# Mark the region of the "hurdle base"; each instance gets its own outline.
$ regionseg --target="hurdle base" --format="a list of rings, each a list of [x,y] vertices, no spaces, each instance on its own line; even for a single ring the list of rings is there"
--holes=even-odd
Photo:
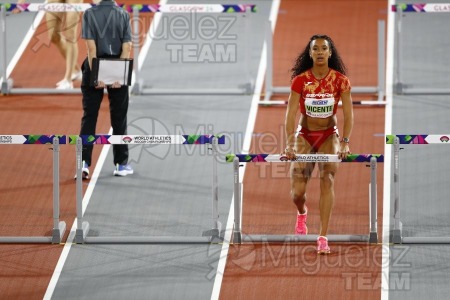
[[[209,237],[211,242],[214,243],[218,243],[223,242],[223,238],[220,235],[221,228],[221,224],[220,222],[216,222],[216,224],[217,228],[213,228],[209,230],[205,231],[202,232],[202,236],[205,237]]]
[[[378,243],[378,236],[377,232],[370,232],[369,237],[369,243],[374,244]]]
[[[265,243],[270,242],[279,243],[283,243],[290,242],[288,243],[311,242],[316,242],[319,235],[296,235],[246,235],[242,238],[242,242],[259,243]],[[328,235],[327,237],[329,242],[361,242],[368,243],[370,239],[368,235]]]
[[[141,95],[143,86],[143,84],[142,80],[138,80],[140,81],[135,82],[131,89],[131,94],[134,95]]]
[[[5,81],[2,77],[0,93],[1,95],[5,95],[9,94],[13,86],[13,79],[9,78]]]
[[[233,243],[237,244],[241,244],[242,242],[242,233],[238,231],[234,231],[233,234],[233,240],[232,238]]]
[[[450,237],[403,237],[402,240],[402,244],[450,244]]]
[[[60,221],[58,225],[58,228],[54,228],[52,232],[52,243],[55,244],[61,243],[66,229],[66,224],[64,221]]]
[[[196,236],[192,237],[174,236],[116,236],[107,236],[103,237],[98,236],[94,237],[84,237],[84,243],[88,244],[211,244],[211,237],[200,237]]]
[[[76,95],[81,94],[81,89],[77,88],[61,90],[54,88],[11,88],[8,92],[8,94],[24,95],[31,94],[48,94],[52,95],[67,94],[71,94]]]
[[[397,244],[401,244],[402,242],[402,231],[399,229],[394,229],[392,232],[392,243]]]
[[[85,220],[82,224],[82,228],[80,229],[76,229],[75,242],[77,244],[83,244],[86,242],[86,238],[89,231],[89,223],[86,221]]]
[[[52,237],[39,237],[25,236],[21,237],[15,236],[4,236],[0,237],[0,244],[51,244],[52,242]]]
[[[179,90],[159,88],[142,88],[140,91],[140,95],[248,95],[249,93],[246,87],[239,88],[233,89],[232,88],[226,89],[179,89]]]
[[[448,88],[430,88],[410,87],[403,87],[402,92],[401,94],[406,95],[449,95],[450,93],[450,89]]]

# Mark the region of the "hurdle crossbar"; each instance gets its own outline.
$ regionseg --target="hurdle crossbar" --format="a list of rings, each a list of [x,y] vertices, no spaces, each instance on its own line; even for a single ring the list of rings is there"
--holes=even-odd
[[[59,177],[59,160],[60,144],[65,144],[66,142],[65,136],[57,135],[0,135],[0,144],[9,144],[48,145],[52,145],[53,159],[53,219],[52,236],[0,236],[0,243],[50,243],[54,244],[61,243],[66,228],[66,224],[64,221],[60,221],[60,197],[59,184],[60,186]]]
[[[212,135],[125,135],[91,135],[69,136],[68,144],[76,144],[76,163],[77,167],[76,192],[77,222],[77,227],[75,237],[75,244],[92,243],[113,244],[117,243],[124,244],[186,244],[215,243],[222,242],[221,233],[221,224],[219,220],[218,197],[217,155],[217,145],[226,143],[223,135]],[[213,158],[212,179],[212,228],[208,230],[203,231],[202,236],[182,237],[184,236],[102,236],[88,236],[90,228],[89,222],[83,220],[82,195],[82,145],[95,145],[97,144],[103,145],[110,144],[155,144],[166,145],[170,144],[189,145],[203,145],[208,144],[212,153]]]
[[[128,12],[132,12],[137,9],[139,12],[148,13],[217,13],[234,13],[257,12],[257,6],[253,4],[161,4],[116,4],[120,7]],[[52,12],[82,12],[92,7],[96,6],[96,4],[84,3],[0,3],[0,6],[5,7],[7,11],[12,11],[16,8],[24,12],[37,12],[41,11]]]
[[[384,156],[380,154],[352,154],[343,160],[339,159],[337,155],[319,154],[310,154],[296,155],[296,159],[292,160],[288,160],[286,156],[282,155],[262,154],[228,154],[225,158],[226,162],[233,162],[233,170],[234,190],[233,194],[234,202],[234,219],[233,242],[239,244],[245,242],[307,242],[316,241],[318,235],[306,235],[302,236],[296,235],[242,235],[242,204],[243,200],[242,183],[240,182],[239,169],[241,163],[264,162],[278,163],[295,162],[361,162],[370,163],[371,173],[371,179],[369,185],[369,233],[366,235],[328,235],[329,241],[344,242],[363,242],[378,243],[377,222],[377,185],[376,178],[377,162],[384,162]]]
[[[435,135],[423,134],[404,134],[400,135],[386,135],[386,144],[393,144],[394,175],[393,177],[394,199],[394,225],[391,238],[393,243],[398,244],[450,244],[450,236],[446,237],[434,237],[418,236],[412,237],[404,236],[403,228],[403,224],[401,220],[400,207],[401,209],[400,184],[400,149],[401,151],[400,145],[408,144],[413,145],[439,144],[444,145],[450,145],[449,141],[450,134]]]
[[[450,88],[446,87],[435,88],[423,87],[412,87],[404,83],[400,69],[402,65],[403,50],[402,47],[403,45],[402,38],[403,23],[404,13],[450,13],[450,7],[448,3],[418,3],[410,4],[402,3],[400,4],[395,4],[391,6],[391,11],[395,13],[397,30],[395,32],[395,37],[397,45],[395,54],[396,70],[394,89],[397,94],[412,95],[446,95],[450,94]]]
[[[383,102],[385,95],[385,26],[385,20],[378,20],[378,48],[377,52],[378,58],[378,63],[377,67],[378,69],[377,86],[358,86],[352,87],[352,93],[357,94],[374,94],[378,95],[377,99],[380,103]],[[259,101],[259,104],[266,105],[278,105],[283,103],[277,100],[271,100],[272,94],[289,94],[291,90],[289,86],[285,86],[279,87],[273,86],[273,35],[271,21],[269,20],[266,27],[267,64],[265,80],[265,93],[264,100]],[[367,102],[366,105],[370,105],[373,103]]]

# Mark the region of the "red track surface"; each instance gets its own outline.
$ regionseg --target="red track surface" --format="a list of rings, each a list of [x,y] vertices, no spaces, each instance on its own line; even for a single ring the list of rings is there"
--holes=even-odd
[[[293,245],[283,244],[233,246],[230,251],[221,292],[221,299],[292,299],[296,298],[343,299],[379,299],[381,279],[381,246],[332,244],[332,255],[317,257],[312,244]],[[309,1],[284,0],[281,5],[274,42],[274,85],[289,86],[289,70],[293,60],[313,33],[327,33],[334,39],[350,70],[350,76],[353,86],[376,85],[376,20],[386,18],[387,2],[380,0],[353,1],[349,0]],[[0,175],[0,235],[49,235],[52,224],[52,164],[51,151],[45,146],[17,146],[1,146],[0,155],[4,158]],[[295,218],[295,209],[289,198],[289,181],[286,166],[280,164],[274,168],[264,165],[249,166],[245,175],[243,233],[292,234]],[[78,134],[81,114],[81,96],[56,95],[43,96],[0,96],[0,134]],[[0,283],[1,299],[42,299],[63,246],[47,245],[0,245]],[[369,171],[361,164],[341,165],[336,183],[336,202],[330,233],[364,233],[368,231],[368,193]],[[51,87],[62,78],[65,63],[53,45],[36,47],[36,36],[11,75],[16,87]],[[351,150],[355,153],[382,153],[384,139],[373,135],[384,131],[384,108],[355,108],[355,128],[352,138]],[[273,136],[274,140],[267,138],[254,138],[252,148],[257,152],[279,153],[284,147],[282,124],[284,120],[285,107],[259,109],[255,133]],[[75,168],[74,147],[61,146],[61,218],[70,229],[75,216],[75,187],[73,179]],[[318,231],[317,176],[309,185],[309,228],[311,233]],[[106,133],[110,127],[107,104],[104,100],[98,124],[98,133]],[[80,64],[85,54],[85,44],[79,40]],[[382,195],[382,175],[378,179],[378,195]],[[142,20],[143,28],[148,27],[151,14]],[[379,199],[379,226],[381,226],[381,199]],[[45,32],[45,26],[40,26],[36,34]],[[94,152],[95,161],[100,151],[98,147]]]

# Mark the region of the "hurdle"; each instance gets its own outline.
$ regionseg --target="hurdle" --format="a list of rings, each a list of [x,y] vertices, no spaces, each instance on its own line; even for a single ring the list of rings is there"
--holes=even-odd
[[[403,81],[403,77],[400,70],[402,65],[402,60],[403,54],[402,47],[403,43],[402,38],[402,34],[404,19],[404,12],[412,15],[415,13],[421,14],[426,13],[450,13],[450,5],[447,3],[422,3],[408,4],[402,3],[402,4],[391,5],[391,11],[395,13],[397,30],[395,31],[396,37],[395,39],[397,44],[395,55],[396,67],[394,87],[394,91],[398,94],[411,95],[446,95],[450,94],[450,88],[446,87],[437,88],[415,87],[408,87]]]
[[[236,88],[222,88],[218,89],[198,88],[178,89],[145,87],[144,82],[140,75],[139,64],[139,13],[168,13],[187,14],[201,13],[205,14],[232,13],[257,13],[257,6],[253,4],[166,4],[162,5],[156,4],[119,4],[117,5],[132,14],[131,20],[132,24],[132,36],[134,63],[134,78],[133,83],[130,89],[131,93],[137,95],[247,95],[253,93],[253,85],[250,78],[248,82]],[[24,12],[83,12],[96,4],[82,3],[25,3],[21,4],[15,3],[0,4],[2,12],[0,16],[0,22],[3,26],[0,30],[0,41],[6,41],[6,11],[11,11],[17,8]],[[6,59],[6,42],[2,42],[4,53],[1,58],[3,65],[2,75],[3,77],[1,89],[1,94],[5,95],[10,94],[80,94],[81,90],[77,88],[65,90],[60,90],[53,88],[13,88],[13,79],[7,79],[6,69],[7,64]],[[246,21],[245,32],[248,32],[247,23]]]
[[[394,227],[392,231],[392,242],[396,244],[450,244],[450,236],[446,237],[430,237],[420,236],[412,237],[404,236],[403,228],[403,224],[401,220],[400,209],[400,156],[400,152],[403,148],[399,146],[403,144],[415,145],[438,144],[448,144],[449,138],[450,135],[422,135],[412,134],[410,135],[386,135],[386,144],[392,144],[394,155],[393,154],[394,168],[393,178],[394,184]]]
[[[357,94],[377,94],[377,101],[366,100],[357,102],[357,104],[368,105],[383,105],[387,104],[384,100],[385,94],[385,60],[385,20],[378,20],[378,38],[377,42],[378,44],[377,54],[378,58],[377,73],[377,86],[359,86],[352,87],[352,93]],[[271,20],[269,20],[266,27],[267,62],[267,66],[265,80],[265,93],[264,100],[259,101],[259,105],[282,105],[287,104],[287,101],[279,100],[270,100],[273,94],[290,94],[290,87],[288,86],[277,87],[273,86],[273,36]]]
[[[0,243],[49,243],[54,244],[61,243],[66,227],[66,223],[60,220],[59,170],[59,160],[60,144],[66,144],[66,137],[62,135],[0,135],[0,144],[19,145],[19,144],[34,145],[52,145],[53,159],[53,221],[52,236],[0,236]]]
[[[77,164],[76,193],[77,225],[75,236],[75,243],[80,244],[88,243],[105,244],[115,243],[122,244],[139,244],[143,243],[154,244],[201,244],[218,243],[223,241],[220,235],[221,231],[221,224],[219,220],[218,200],[217,156],[217,144],[225,144],[225,135],[209,135],[91,135],[69,136],[69,144],[76,145],[76,166]],[[93,237],[88,236],[90,228],[89,222],[83,220],[82,201],[82,145],[105,145],[107,144],[112,145],[116,144],[163,145],[202,145],[209,144],[209,148],[212,152],[212,173],[212,228],[202,232],[202,236],[139,236],[115,236]]]
[[[247,235],[243,236],[242,231],[242,183],[240,182],[239,169],[242,163],[250,163],[261,162],[274,163],[307,162],[332,162],[336,163],[343,162],[353,162],[368,163],[371,171],[371,177],[369,185],[369,231],[367,235],[347,234],[335,234],[327,236],[329,241],[338,242],[361,242],[378,243],[377,222],[377,184],[376,179],[377,167],[377,163],[384,162],[384,156],[380,154],[351,154],[344,160],[339,160],[338,155],[318,154],[302,154],[296,155],[296,160],[288,160],[285,156],[268,154],[229,154],[225,156],[226,162],[233,163],[234,209],[234,219],[233,242],[239,244],[247,242],[316,242],[318,235],[304,235]]]

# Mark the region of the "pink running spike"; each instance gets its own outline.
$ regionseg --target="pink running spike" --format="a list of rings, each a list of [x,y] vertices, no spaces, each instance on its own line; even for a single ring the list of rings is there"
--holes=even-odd
[[[308,232],[307,225],[306,227],[307,215],[307,208],[305,205],[305,213],[303,214],[297,214],[297,221],[295,230],[295,234],[302,235],[306,235]]]
[[[330,249],[328,245],[328,240],[327,238],[323,236],[319,236],[317,240],[317,253],[320,254],[328,254],[330,253]]]

